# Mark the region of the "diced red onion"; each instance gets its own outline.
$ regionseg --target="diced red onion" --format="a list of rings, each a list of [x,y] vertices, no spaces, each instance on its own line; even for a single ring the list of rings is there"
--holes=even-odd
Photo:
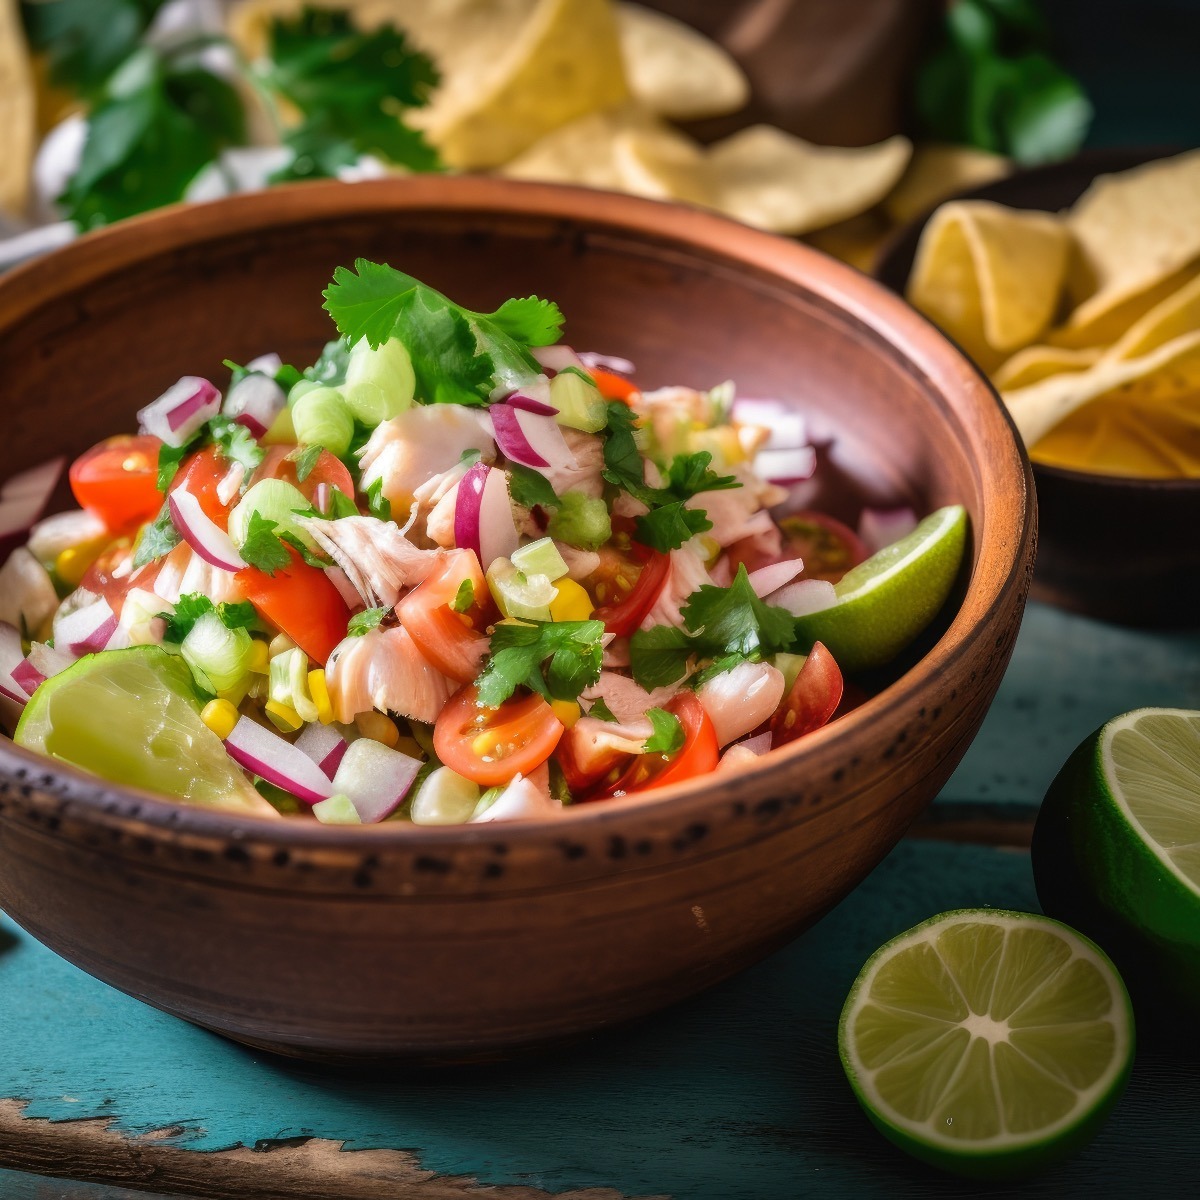
[[[816,450],[811,446],[798,446],[787,448],[767,448],[759,451],[756,456],[754,466],[757,474],[771,482],[782,484],[799,482],[811,478],[816,469],[817,463]]]
[[[749,573],[748,580],[756,595],[761,598],[765,597],[779,590],[798,576],[805,569],[801,557],[768,565]]]
[[[45,678],[49,678],[61,672],[71,665],[74,660],[70,655],[65,653],[61,650],[42,642],[32,642],[28,656],[28,660],[35,670]]]
[[[403,801],[423,765],[421,761],[369,739],[360,739],[347,748],[334,776],[332,785],[334,793],[348,795],[363,824],[378,823],[395,811]]]
[[[328,515],[330,510],[331,496],[331,485],[326,482],[321,482],[315,487],[313,497],[313,502],[318,511],[324,515]]]
[[[311,805],[334,794],[331,782],[314,760],[291,743],[245,716],[241,716],[225,742],[226,748],[232,758],[247,769]]]
[[[831,607],[838,602],[834,585],[825,580],[816,579],[796,580],[767,597],[768,602],[774,606],[784,608],[794,616],[802,616]]]
[[[561,427],[554,418],[553,412],[543,413],[502,405],[492,407],[492,417],[495,424],[497,408],[507,409],[514,417],[520,434],[513,439],[513,447],[529,457],[510,454],[502,439],[501,425],[507,421],[503,416],[496,426],[496,441],[507,457],[528,466],[572,469],[577,466],[577,461],[566,443]]]
[[[549,466],[548,460],[540,455],[530,442],[519,420],[520,410],[505,404],[492,405],[490,412],[497,444],[504,455],[511,461],[528,467],[543,468]]]
[[[733,744],[756,755],[761,755],[772,749],[772,735],[769,730]]]
[[[184,488],[177,488],[169,494],[168,502],[171,519],[183,540],[208,564],[234,573],[246,566],[228,533],[215,524],[204,512],[198,499]]]
[[[29,549],[41,562],[53,562],[64,550],[103,537],[107,532],[107,525],[97,514],[85,509],[76,509],[55,514],[40,521],[32,528],[27,544]]]
[[[584,370],[584,362],[571,347],[561,343],[556,345],[537,347],[532,348],[532,355],[543,368],[558,373],[570,367]]]
[[[911,507],[898,507],[891,509],[864,508],[861,514],[858,527],[858,533],[870,555],[910,534],[917,526],[917,516]]]
[[[295,748],[301,751],[313,760],[328,777],[332,780],[349,744],[339,731],[331,725],[315,723],[306,725],[294,744]]]
[[[358,609],[362,607],[363,600],[346,574],[340,567],[332,566],[324,569],[325,575],[335,587],[342,598],[351,609]]]
[[[282,387],[271,376],[264,374],[248,374],[230,389],[222,407],[224,414],[247,428],[257,437],[262,437],[271,426],[286,404],[286,395]]]
[[[181,447],[209,420],[219,412],[221,407],[221,394],[211,382],[200,377],[184,376],[161,396],[138,413],[140,432],[152,434],[171,447]]]
[[[8,480],[0,490],[0,556],[13,548],[41,516],[62,474],[65,458],[59,457],[22,472]]]
[[[109,643],[119,638],[119,625],[117,616],[105,599],[99,598],[55,621],[55,647],[65,649],[77,657],[90,653],[97,653],[109,647]]]
[[[579,360],[585,367],[605,370],[626,377],[632,377],[636,372],[636,367],[634,363],[626,358],[585,351],[579,354]]]
[[[20,633],[9,623],[0,623],[0,693],[17,704],[24,705],[29,695],[14,674],[26,661],[23,654]]]
[[[455,543],[457,547],[473,550],[484,568],[497,558],[510,556],[519,544],[519,538],[513,518],[505,473],[480,461],[471,466],[458,484],[455,507]]]
[[[26,657],[11,671],[11,679],[25,691],[27,695],[32,696],[37,687],[47,679]]]
[[[556,407],[518,392],[513,394],[506,398],[505,403],[513,408],[546,416],[556,416],[559,411]]]

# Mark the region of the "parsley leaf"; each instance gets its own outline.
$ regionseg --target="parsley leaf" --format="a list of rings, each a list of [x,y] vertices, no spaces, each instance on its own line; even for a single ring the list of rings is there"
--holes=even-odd
[[[289,550],[279,535],[277,524],[256,511],[251,514],[245,539],[240,549],[241,556],[247,564],[273,576],[276,571],[291,565],[292,559]]]
[[[160,613],[166,624],[165,641],[180,644],[199,619],[206,614],[215,611],[227,629],[252,628],[257,624],[257,614],[252,604],[248,601],[234,603],[224,602],[216,604],[204,593],[190,593],[181,596],[174,606],[174,613]]]
[[[749,581],[745,566],[741,564],[731,585],[727,589],[706,584],[693,593],[680,612],[688,629],[694,632],[706,648],[721,653],[739,653],[747,657],[755,653],[766,655],[790,649],[795,639],[795,619],[787,610],[764,603],[755,593]]]
[[[457,592],[449,607],[456,613],[466,613],[476,602],[474,587],[469,579],[464,579],[461,583]]]
[[[514,502],[528,509],[540,506],[545,509],[556,509],[561,505],[561,501],[546,478],[533,469],[516,464],[508,465],[510,496]]]
[[[687,674],[690,661],[695,651],[692,640],[685,631],[673,626],[658,625],[645,629],[638,629],[632,634],[630,645],[631,673],[638,684],[648,690],[678,682]]]
[[[389,610],[383,607],[374,607],[366,610],[351,617],[348,623],[347,630],[348,636],[363,636],[370,631],[378,627]]]
[[[165,500],[162,508],[153,521],[143,526],[137,542],[133,563],[134,570],[163,556],[181,542],[181,536],[172,523],[168,504]]]
[[[246,478],[262,464],[265,452],[253,435],[244,425],[223,416],[217,416],[208,422],[207,431],[222,458],[232,464],[240,464],[245,470]]]
[[[392,513],[391,502],[382,494],[382,477],[372,482],[366,490],[369,513],[383,521],[390,521]]]
[[[646,714],[652,725],[653,733],[644,743],[643,753],[652,753],[673,754],[680,750],[686,741],[686,737],[680,721],[676,716],[660,708],[651,707]]]
[[[616,723],[616,718],[609,708],[602,696],[595,698],[591,703],[586,715],[597,719],[611,723]]]
[[[302,115],[299,124],[283,133],[284,144],[293,151],[293,160],[273,177],[277,181],[336,175],[339,168],[351,165],[363,154],[373,154],[415,171],[434,171],[439,165],[436,153],[419,132],[402,123],[401,110],[425,105],[439,77],[429,57],[411,47],[402,32],[387,24],[365,33],[355,26],[348,12],[307,8],[292,19],[278,18],[271,23],[268,58],[258,71],[266,85],[286,98]]]
[[[477,682],[478,702],[486,707],[497,707],[512,695],[518,686],[524,686],[548,699],[576,699],[582,690],[597,681],[601,668],[604,628],[601,621],[587,621],[496,625],[492,636],[489,659]]]
[[[309,445],[303,449],[295,451],[290,457],[296,464],[296,474],[298,482],[304,482],[314,468],[324,449],[321,445]]]

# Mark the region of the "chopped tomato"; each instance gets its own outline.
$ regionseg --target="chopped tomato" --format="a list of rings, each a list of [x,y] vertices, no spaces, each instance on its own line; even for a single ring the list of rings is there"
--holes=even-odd
[[[817,640],[809,653],[792,687],[771,719],[769,726],[772,736],[772,747],[777,748],[819,728],[831,720],[842,699],[844,686],[842,674],[833,656],[821,642]]]
[[[598,605],[593,617],[604,622],[607,631],[618,636],[627,636],[633,633],[656,602],[669,575],[670,559],[668,555],[649,549],[635,542],[629,542],[627,551],[610,545],[600,550],[601,565],[584,581]],[[618,543],[622,540],[619,534],[615,539]]]
[[[199,450],[183,461],[170,486],[170,492],[183,488],[196,497],[204,514],[221,528],[226,528],[229,512],[234,505],[222,503],[217,493],[218,486],[229,470],[229,465],[213,445]]]
[[[783,535],[785,559],[799,557],[804,560],[804,570],[800,577],[820,579],[835,583],[849,570],[869,557],[866,547],[856,533],[843,523],[822,513],[803,511],[782,518],[779,523]]]
[[[254,474],[253,481],[270,478],[283,480],[298,488],[310,502],[314,500],[317,487],[323,483],[339,489],[349,498],[354,499],[355,488],[352,476],[344,464],[328,450],[323,450],[302,482],[297,477],[297,460],[291,457],[298,449],[292,445],[274,445],[265,448],[264,460]]]
[[[162,506],[163,498],[157,489],[157,467],[159,450],[162,444],[158,438],[147,435],[130,436],[122,435],[104,440],[80,456],[70,467],[69,478],[71,489],[80,506],[93,512],[112,530],[120,530],[152,520]]]
[[[304,563],[296,551],[289,548],[293,563],[271,575],[250,566],[236,573],[236,581],[242,592],[260,614],[294,641],[312,659],[324,665],[335,646],[346,636],[351,611],[336,588],[321,570]]]
[[[603,396],[607,399],[621,401],[627,404],[631,403],[631,398],[639,392],[638,387],[625,377],[614,372],[599,368],[589,368],[588,372]]]
[[[636,756],[618,781],[606,794],[613,797],[660,788],[706,774],[715,769],[719,760],[719,746],[715,727],[694,692],[687,690],[677,693],[663,707],[679,719],[685,735],[683,748],[673,754],[651,753]]]
[[[484,575],[474,551],[466,548],[447,552],[440,566],[402,600],[396,610],[401,623],[428,661],[447,677],[466,683],[478,677],[482,659],[488,651],[488,639],[480,631],[486,624],[486,613],[479,600],[486,600],[489,594]],[[464,582],[471,585],[475,601],[462,613],[451,608]]]
[[[617,749],[607,748],[601,753],[597,753],[594,748],[588,747],[585,755],[580,753],[581,739],[580,726],[577,724],[568,730],[557,746],[555,756],[571,794],[577,800],[589,798],[589,793],[601,788],[599,794],[608,795],[607,791],[602,789],[602,784],[613,785],[619,779],[634,756]]]
[[[479,706],[475,685],[468,684],[451,697],[434,726],[434,749],[441,762],[459,774],[485,787],[507,784],[517,772],[528,775],[549,758],[562,735],[564,727],[546,701],[536,694],[508,700],[497,708]]]
[[[167,563],[182,566],[192,552],[186,544],[179,545],[163,558],[145,565],[136,572],[132,572],[130,562],[135,538],[124,536],[115,540],[94,560],[81,580],[80,586],[104,598],[119,618],[126,594],[135,587],[153,591],[156,578]]]

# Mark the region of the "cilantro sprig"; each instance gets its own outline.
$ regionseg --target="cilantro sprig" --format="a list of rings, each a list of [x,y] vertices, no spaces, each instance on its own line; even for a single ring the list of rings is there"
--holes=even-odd
[[[159,614],[165,621],[164,641],[180,645],[202,615],[215,612],[225,627],[232,630],[240,628],[251,629],[258,623],[254,606],[248,601],[215,603],[203,593],[189,593],[181,596],[175,605],[173,613],[164,612]]]
[[[602,662],[604,627],[601,621],[516,624],[499,623],[492,634],[489,659],[476,683],[479,704],[495,708],[509,698],[519,686],[526,687],[548,699],[575,700],[583,690],[598,680]]]
[[[351,617],[348,623],[347,630],[348,636],[363,636],[380,625],[389,610],[383,607],[374,607],[366,610]]]
[[[677,717],[661,708],[653,707],[647,711],[646,716],[650,720],[653,732],[644,744],[643,753],[674,754],[682,748],[687,739],[681,723]]]
[[[182,538],[172,521],[168,504],[165,500],[155,519],[143,527],[138,537],[133,562],[133,568],[137,569],[165,555],[181,542]]]
[[[163,443],[159,448],[157,467],[157,490],[165,495],[174,479],[183,460],[202,445],[209,444],[215,446],[221,458],[228,463],[242,465],[245,471],[242,490],[248,485],[249,477],[263,461],[266,452],[245,426],[219,414],[199,429],[195,435],[178,448]]]
[[[661,625],[634,632],[630,645],[631,671],[637,683],[649,689],[677,682],[687,674],[695,661],[722,660],[724,670],[736,665],[736,661],[763,657],[792,648],[795,638],[795,620],[787,610],[764,603],[750,585],[745,566],[741,565],[731,585],[726,588],[703,584],[680,609],[685,628]]]

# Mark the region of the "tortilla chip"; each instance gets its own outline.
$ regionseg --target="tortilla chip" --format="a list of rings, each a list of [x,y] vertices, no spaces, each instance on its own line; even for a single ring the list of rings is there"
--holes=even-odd
[[[15,215],[23,213],[28,203],[31,180],[31,171],[36,139],[36,90],[20,19],[17,0],[0,0],[0,127],[4,132],[4,145],[0,160],[0,209]]]
[[[1047,329],[1057,310],[1065,273],[1069,243],[1066,230],[1059,218],[1045,213],[1020,211],[983,201],[960,201],[943,204],[923,231],[907,292],[909,301],[958,341],[986,372],[993,370],[1011,353],[1031,343]]]
[[[874,145],[851,148],[817,146],[768,125],[755,125],[713,145],[707,154],[711,183],[718,195],[717,207],[748,224],[774,232],[797,235],[830,225],[871,209],[889,192],[905,169],[913,150],[910,141],[899,135]]]
[[[697,143],[673,131],[654,129],[626,132],[617,137],[614,147],[614,159],[625,191],[659,200],[677,200],[709,208],[720,208],[720,195],[711,178],[708,160]]]
[[[910,165],[896,186],[883,202],[884,211],[894,223],[904,224],[930,211],[940,202],[960,192],[994,181],[1011,173],[1013,165],[1009,159],[984,151],[962,146],[926,144],[915,147]]]
[[[1065,218],[1078,246],[1069,281],[1070,297],[1076,308],[1067,324],[1070,330],[1096,325],[1106,314],[1141,295],[1200,260],[1200,149],[1095,180]]]
[[[1053,375],[1082,371],[1096,363],[1103,353],[1100,347],[1069,349],[1040,344],[1026,347],[1004,362],[992,375],[992,381],[997,390],[1010,390],[1029,386]]]
[[[1189,333],[1200,332],[1200,275],[1196,275],[1182,287],[1161,301],[1131,325],[1113,345],[1106,356],[1116,359],[1130,359],[1142,356],[1174,339]]]
[[[881,247],[890,235],[891,227],[881,213],[876,209],[809,233],[803,239],[812,246],[866,273],[872,272]]]
[[[623,3],[616,5],[620,42],[630,89],[635,100],[653,112],[682,122],[738,112],[748,101],[750,93],[749,81],[737,63],[723,48],[682,22],[635,4]]]
[[[1152,403],[1162,405],[1200,393],[1200,331],[1179,337],[1138,358],[1120,360],[1103,358],[1091,367],[1076,373],[1054,375],[1027,387],[1003,391],[1002,396],[1027,446],[1034,446],[1052,430],[1085,405],[1102,397],[1113,396],[1128,404]]]

